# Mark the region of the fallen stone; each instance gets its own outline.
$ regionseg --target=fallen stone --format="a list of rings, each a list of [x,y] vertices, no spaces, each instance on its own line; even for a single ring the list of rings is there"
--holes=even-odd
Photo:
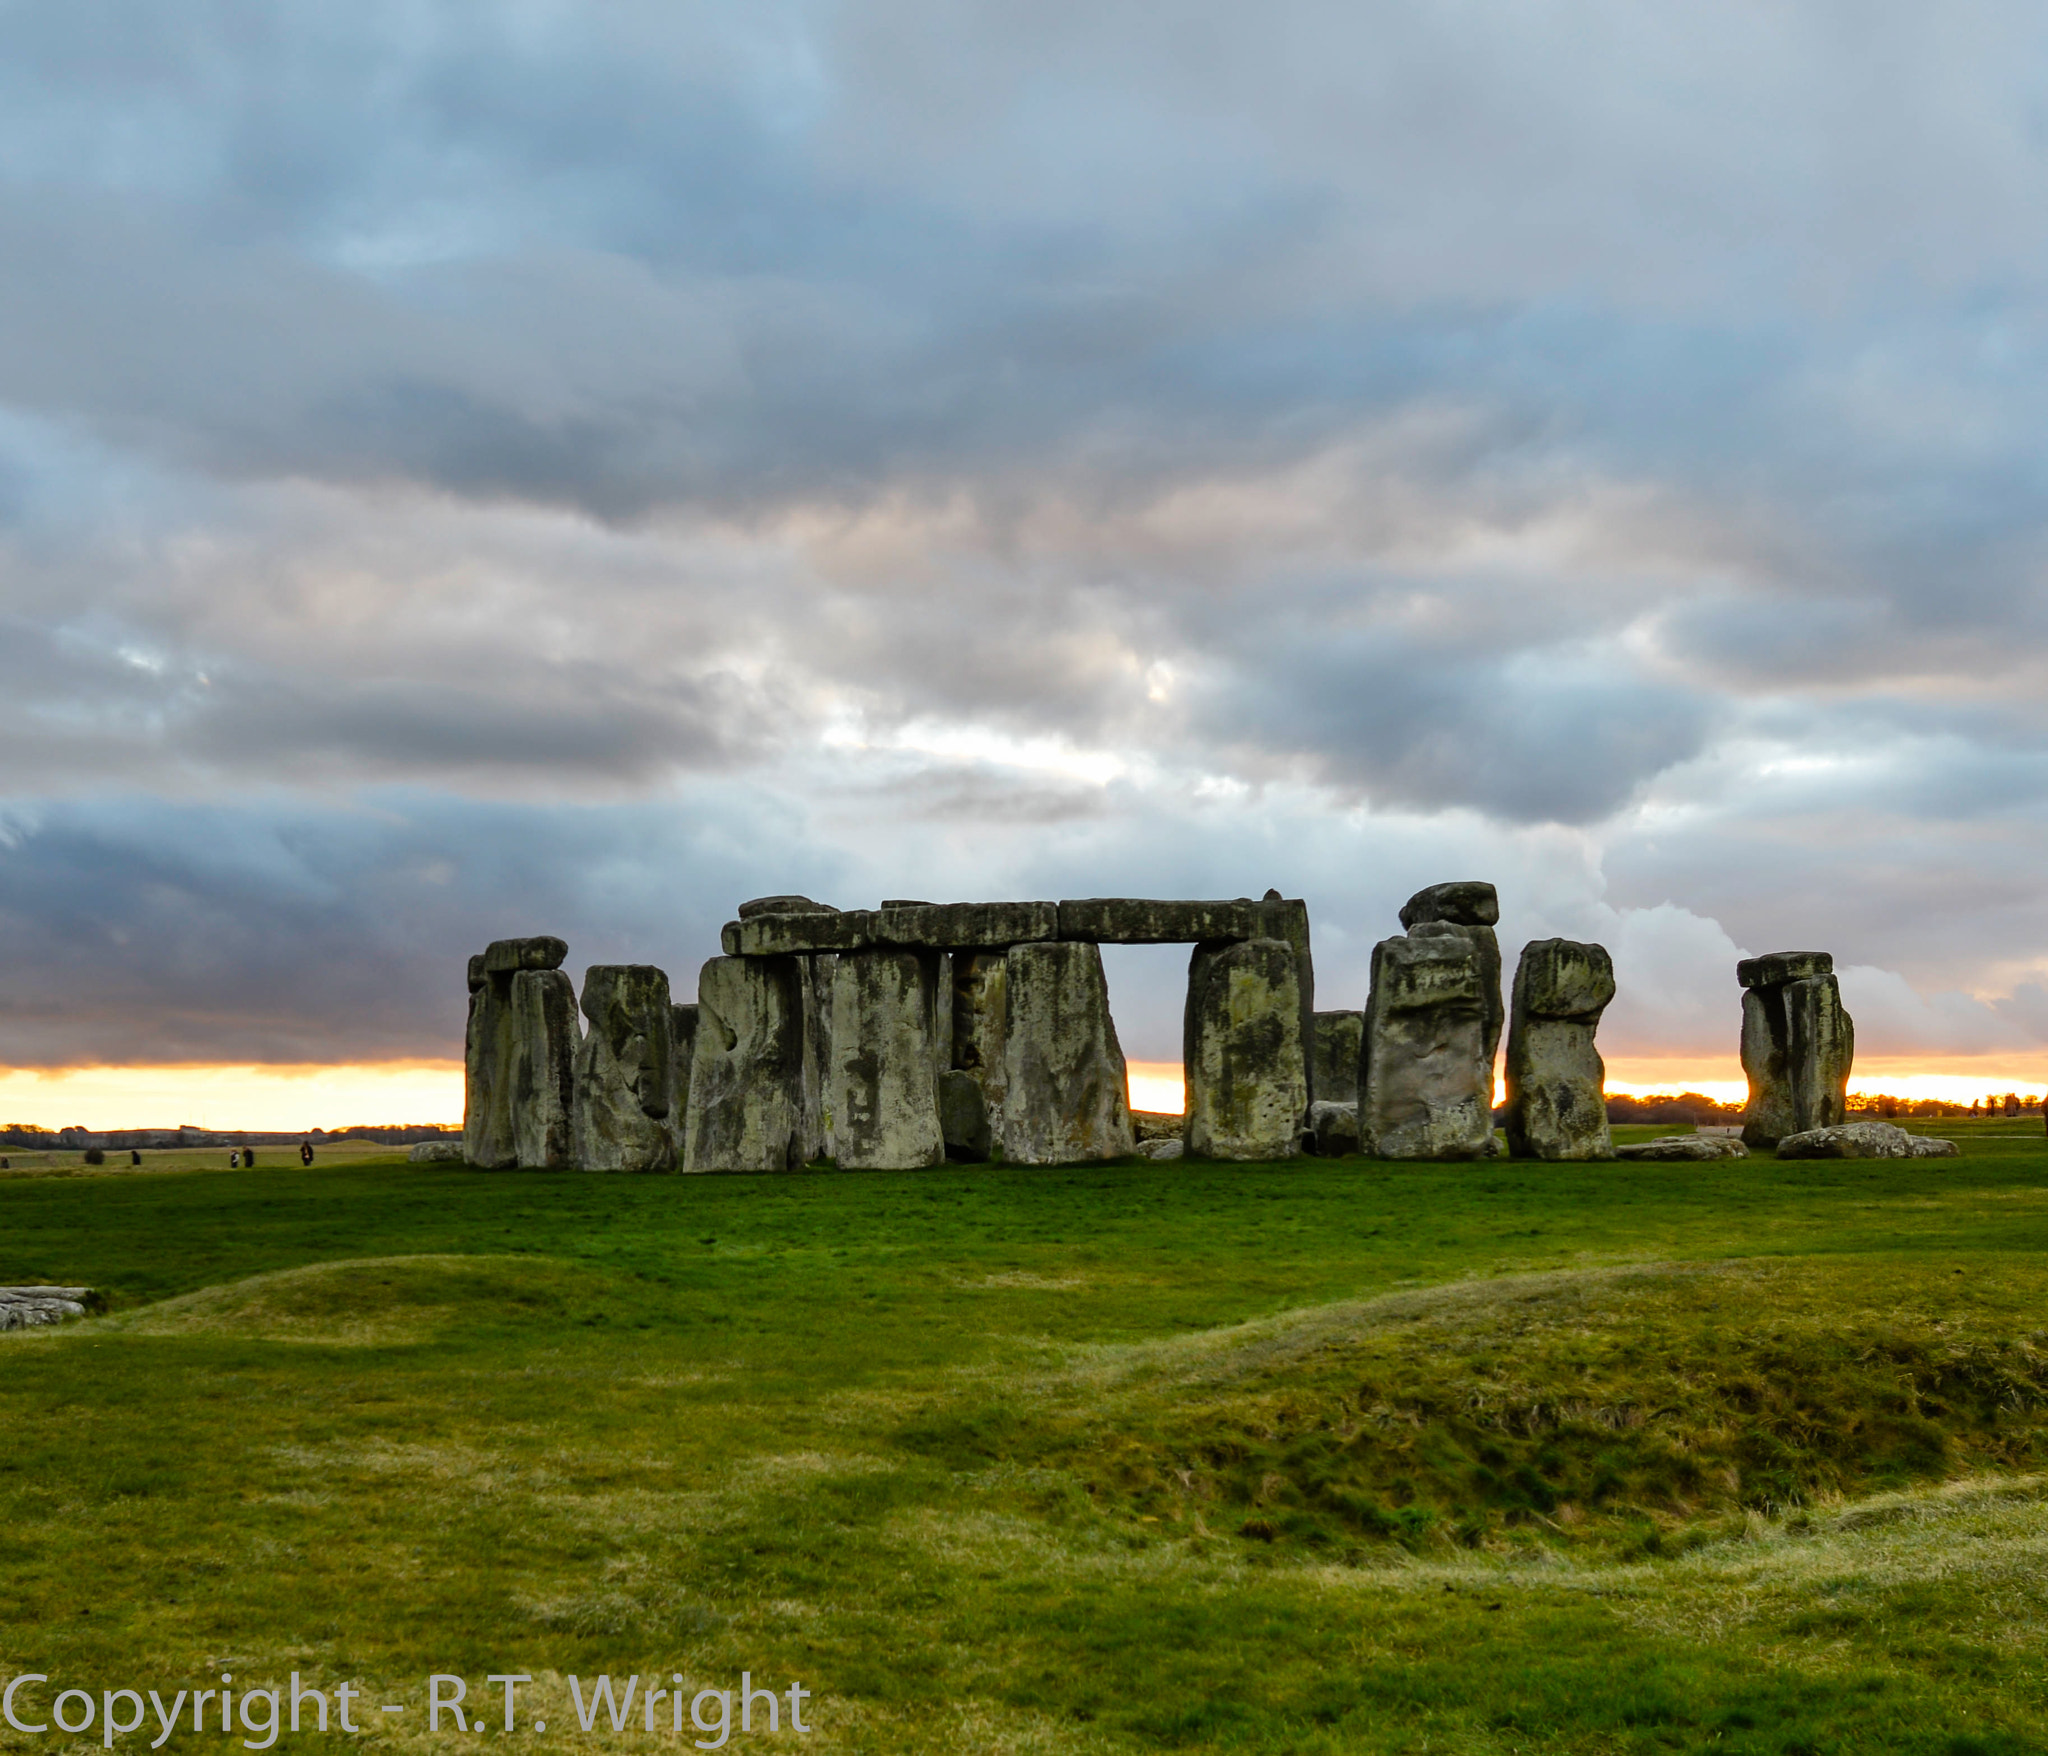
[[[1470,926],[1496,927],[1500,918],[1496,886],[1484,881],[1452,881],[1429,886],[1413,895],[1399,912],[1399,921],[1404,930],[1421,923],[1442,922]]]
[[[1184,1158],[1184,1144],[1179,1138],[1146,1140],[1137,1143],[1134,1150],[1134,1156],[1150,1161],[1172,1161]]]
[[[1141,1144],[1148,1141],[1163,1139],[1182,1140],[1185,1126],[1185,1113],[1175,1113],[1132,1110],[1131,1116],[1134,1139]]]
[[[835,1161],[841,1169],[908,1169],[944,1163],[947,1148],[940,1126],[933,1036],[937,957],[911,950],[877,949],[838,957],[831,992],[832,1063],[826,1074],[831,1088]]]
[[[1311,1084],[1313,1102],[1356,1103],[1363,1023],[1363,1012],[1356,1010],[1315,1011],[1314,1015],[1314,1049]]]
[[[1492,1130],[1492,1059],[1488,1046],[1482,949],[1465,933],[1453,933],[1383,940],[1374,949],[1370,997],[1363,1018],[1359,1119],[1361,1150],[1377,1158],[1465,1160],[1494,1156],[1500,1149]]]
[[[0,1287],[0,1331],[49,1326],[105,1309],[105,1299],[96,1289],[80,1286],[29,1285]]]
[[[430,1141],[417,1143],[408,1151],[408,1163],[465,1163],[463,1148],[458,1144],[451,1142]]]
[[[803,1064],[803,969],[798,959],[721,957],[706,961],[698,981],[698,1024],[692,1061],[682,1169],[689,1172],[795,1170],[804,1165]]]
[[[1548,1161],[1605,1160],[1615,1157],[1604,1097],[1604,1064],[1595,1046],[1596,1025],[1616,992],[1611,960],[1604,947],[1550,938],[1525,946],[1515,976],[1506,1065],[1506,1136],[1512,1154]]]
[[[1958,1156],[1955,1141],[1916,1136],[1892,1124],[1876,1121],[1861,1121],[1805,1130],[1779,1139],[1776,1151],[1779,1159],[1893,1159]]]
[[[1246,899],[1227,901],[1167,901],[1127,898],[1063,900],[1057,906],[1057,937],[1063,940],[1097,943],[1140,944],[1246,940],[1263,936],[1258,906]]]
[[[646,1173],[671,1169],[676,1148],[669,1120],[673,1100],[672,1006],[668,976],[657,967],[644,965],[592,966],[586,973],[580,1008],[589,1025],[576,1054],[573,1117],[576,1162],[583,1170]]]
[[[1358,1107],[1355,1102],[1340,1102],[1318,1099],[1309,1106],[1308,1131],[1311,1152],[1320,1157],[1340,1157],[1357,1153],[1360,1149]]]
[[[1737,961],[1737,981],[1745,989],[1775,986],[1791,981],[1826,976],[1834,974],[1831,954],[1824,952],[1779,952]]]
[[[1752,1147],[1769,1147],[1792,1135],[1842,1124],[1846,1119],[1846,1087],[1853,1065],[1854,1025],[1841,1003],[1837,978],[1829,972],[1743,989],[1741,1059],[1750,1086],[1741,1138]],[[1786,953],[1751,961],[1795,968],[1826,960],[1826,953]]]
[[[1713,1135],[1674,1135],[1657,1137],[1647,1141],[1621,1145],[1616,1148],[1616,1158],[1633,1161],[1703,1161],[1742,1158],[1749,1156],[1747,1148],[1734,1136]]]
[[[938,1107],[946,1159],[951,1162],[984,1163],[991,1159],[994,1141],[987,1104],[981,1085],[970,1072],[951,1068],[938,1077]]]
[[[1280,939],[1263,939],[1197,946],[1191,958],[1184,1023],[1184,1066],[1188,1094],[1184,1141],[1189,1157],[1265,1163],[1298,1156],[1309,1094],[1302,1034],[1298,965],[1295,948]]]
[[[1042,942],[1012,946],[1006,970],[1004,1156],[1012,1164],[1053,1164],[1104,1161],[1129,1156],[1133,1149],[1125,1061],[1114,1028],[1099,949],[1090,942]]]

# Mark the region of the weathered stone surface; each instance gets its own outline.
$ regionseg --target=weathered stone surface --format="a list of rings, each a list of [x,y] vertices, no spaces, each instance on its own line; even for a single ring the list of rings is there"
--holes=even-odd
[[[524,1169],[568,1169],[574,1164],[573,1109],[574,1064],[579,1041],[576,995],[570,978],[562,970],[524,968],[511,976],[512,1081],[511,1108],[517,1167]]]
[[[1787,1136],[1843,1123],[1846,1118],[1846,1085],[1853,1066],[1854,1024],[1841,1004],[1836,976],[1824,974],[1743,990],[1741,1058],[1750,1085],[1741,1138],[1751,1146],[1773,1146]]]
[[[1364,1013],[1358,1010],[1315,1011],[1311,1086],[1312,1101],[1356,1104]]]
[[[1387,1158],[1462,1160],[1493,1156],[1499,1148],[1492,1131],[1492,1057],[1487,1048],[1487,1017],[1482,949],[1465,933],[1382,940],[1374,949],[1370,998],[1363,1019],[1359,1114],[1361,1146],[1370,1155]]]
[[[1157,1138],[1136,1143],[1134,1156],[1151,1161],[1170,1161],[1182,1159],[1185,1151],[1183,1142],[1178,1138]]]
[[[1318,1095],[1314,1083],[1315,981],[1308,910],[1305,901],[1281,897],[1277,890],[1269,890],[1261,902],[1254,904],[1260,927],[1258,937],[1286,942],[1296,958],[1296,982],[1299,999],[1298,1035],[1303,1059],[1303,1078],[1310,1102]]]
[[[470,973],[482,979],[471,992],[465,1050],[465,1112],[463,1153],[468,1162],[487,1169],[565,1167],[571,1159],[570,1106],[577,1032],[573,986],[556,967],[567,948],[556,938],[497,941],[479,958],[470,959]]]
[[[1338,1157],[1357,1153],[1360,1149],[1358,1107],[1355,1102],[1340,1102],[1318,1099],[1310,1105],[1308,1120],[1309,1147],[1317,1157]]]
[[[1745,989],[1775,986],[1787,982],[1834,974],[1831,954],[1824,952],[1777,952],[1737,961],[1737,983]]]
[[[1263,938],[1232,943],[1199,945],[1192,954],[1184,1019],[1184,1062],[1188,1099],[1184,1140],[1189,1157],[1242,1161],[1268,1161],[1297,1157],[1309,1097],[1303,1044],[1297,954],[1284,940]]]
[[[806,1148],[809,1160],[835,1158],[834,1094],[829,1073],[832,1063],[832,1019],[831,996],[839,956],[828,953],[802,959],[806,972],[805,1048],[806,1111],[805,1132]]]
[[[588,1171],[657,1172],[672,1167],[676,1147],[669,1119],[673,1104],[672,1004],[667,974],[652,965],[592,966],[586,973],[580,1008],[588,1026],[576,1055],[573,1116],[576,1163]]]
[[[803,1103],[803,966],[796,958],[720,957],[705,963],[698,984],[698,1026],[692,1060],[682,1168],[687,1171],[771,1171],[802,1168],[805,1146]]]
[[[502,974],[525,970],[543,971],[558,969],[567,956],[567,942],[550,935],[491,942],[483,955],[483,974]]]
[[[672,1003],[670,1017],[671,1078],[670,1086],[671,1104],[668,1122],[672,1146],[672,1164],[680,1166],[684,1152],[687,1124],[687,1111],[694,1051],[700,1016],[697,1003]]]
[[[416,1144],[408,1151],[408,1163],[464,1163],[464,1151],[460,1145],[452,1142],[429,1141]]]
[[[1006,1086],[1004,1035],[1007,960],[1005,953],[961,952],[952,959],[952,1063],[955,1068],[973,1077],[982,1091],[986,1113],[999,1134]]]
[[[877,942],[916,948],[957,951],[1000,950],[1017,943],[1053,939],[1057,933],[1057,908],[1051,902],[989,902],[941,904],[900,904],[879,910],[874,929]]]
[[[26,1285],[0,1287],[0,1331],[49,1326],[105,1309],[105,1299],[96,1289],[80,1286]]]
[[[1185,1113],[1152,1112],[1133,1109],[1131,1115],[1134,1139],[1141,1143],[1152,1140],[1165,1139],[1181,1140],[1185,1129]]]
[[[938,1077],[939,1116],[946,1158],[952,1162],[983,1163],[991,1158],[994,1141],[987,1104],[981,1085],[967,1070],[949,1069]]]
[[[833,1144],[840,1169],[906,1169],[943,1163],[947,1154],[939,1120],[933,1033],[938,960],[933,954],[901,949],[877,949],[838,956],[833,976],[831,1006]]]
[[[1223,901],[1180,901],[1125,898],[1062,900],[1058,907],[1057,937],[1064,940],[1098,943],[1140,944],[1246,940],[1264,936],[1258,905],[1246,899]]]
[[[1492,927],[1438,920],[1417,922],[1409,931],[1410,938],[1460,938],[1473,946],[1480,961],[1481,999],[1485,1014],[1484,1039],[1485,1052],[1490,1064],[1498,1049],[1506,1017],[1506,1005],[1502,992],[1502,960],[1495,931]]]
[[[1603,1062],[1594,1043],[1598,1021],[1616,992],[1610,956],[1604,947],[1551,938],[1526,945],[1516,971],[1506,1066],[1506,1131],[1509,1149],[1514,1155],[1551,1161],[1612,1159],[1615,1154],[1606,1114]]]
[[[1496,927],[1499,920],[1498,894],[1493,884],[1483,881],[1452,881],[1429,886],[1413,895],[1399,912],[1399,921],[1404,930],[1422,923],[1443,922],[1468,926]]]
[[[1633,1161],[1704,1161],[1743,1158],[1748,1156],[1748,1149],[1734,1136],[1672,1135],[1620,1146],[1616,1150],[1617,1159]]]
[[[727,937],[735,955],[777,955],[850,952],[881,946],[926,950],[1000,950],[1013,943],[1053,937],[1057,925],[1056,906],[1050,903],[970,903],[966,904],[901,904],[867,911],[764,913],[730,924]]]
[[[1011,1163],[1048,1164],[1101,1161],[1128,1156],[1133,1150],[1125,1062],[1113,1025],[1099,948],[1090,942],[1025,943],[1010,948],[1006,973],[1004,1152]]]
[[[830,905],[819,903],[805,896],[792,894],[757,898],[741,904],[737,911],[738,918],[743,921],[765,914],[830,914],[840,912]]]
[[[467,972],[467,988],[472,994],[482,989],[486,981],[485,956],[480,953],[471,955],[468,961]]]
[[[1779,1159],[1893,1159],[1958,1156],[1955,1141],[1916,1136],[1902,1128],[1880,1121],[1859,1121],[1801,1131],[1778,1140],[1776,1151]]]

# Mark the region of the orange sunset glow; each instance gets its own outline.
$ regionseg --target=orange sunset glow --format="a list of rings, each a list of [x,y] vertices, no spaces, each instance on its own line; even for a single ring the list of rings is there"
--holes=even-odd
[[[103,1130],[188,1125],[221,1130],[302,1131],[380,1124],[461,1124],[463,1109],[463,1066],[458,1060],[364,1064],[93,1066],[59,1070],[0,1069],[0,1124]],[[2016,1058],[2007,1056],[1920,1063],[1877,1062],[1857,1070],[1849,1092],[1964,1103],[2011,1091],[2037,1103],[2048,1093],[2048,1080]],[[1635,1097],[1691,1091],[1725,1102],[1742,1102],[1747,1088],[1734,1061],[1610,1060],[1607,1091]],[[1176,1062],[1130,1060],[1127,1069],[1132,1108],[1178,1114],[1186,1102],[1181,1064]]]

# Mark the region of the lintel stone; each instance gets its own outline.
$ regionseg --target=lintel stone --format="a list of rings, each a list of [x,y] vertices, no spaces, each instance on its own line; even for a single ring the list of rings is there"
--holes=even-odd
[[[1738,961],[1737,978],[1740,986],[1747,989],[1773,987],[1787,982],[1834,974],[1832,955],[1826,952],[1776,952]]]
[[[493,941],[483,955],[483,973],[500,974],[528,970],[536,971],[558,969],[565,960],[568,948],[564,940],[549,935]]]
[[[1220,901],[1179,901],[1124,898],[1063,900],[1059,903],[1057,936],[1062,940],[1118,944],[1191,943],[1242,941],[1267,936],[1259,905],[1247,899]]]

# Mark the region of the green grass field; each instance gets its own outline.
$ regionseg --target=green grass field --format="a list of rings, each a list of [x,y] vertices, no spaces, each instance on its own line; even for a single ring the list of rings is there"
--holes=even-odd
[[[108,1315],[0,1343],[0,1672],[91,1690],[356,1683],[361,1741],[385,1747],[688,1748],[717,1734],[659,1728],[581,1731],[565,1679],[806,1688],[808,1734],[733,1731],[726,1746],[847,1751],[2014,1752],[2048,1745],[2048,1138],[1999,1122],[1929,1126],[1966,1143],[1961,1161],[1616,1166],[1301,1164],[679,1178],[474,1173],[384,1161],[0,1180],[0,1282],[92,1282],[111,1296]],[[489,1731],[426,1730],[427,1674],[462,1674]],[[101,1734],[0,1730],[0,1749],[102,1748]],[[508,1739],[486,1673],[532,1673]],[[188,1710],[166,1749],[241,1748],[260,1733],[193,1733]]]

